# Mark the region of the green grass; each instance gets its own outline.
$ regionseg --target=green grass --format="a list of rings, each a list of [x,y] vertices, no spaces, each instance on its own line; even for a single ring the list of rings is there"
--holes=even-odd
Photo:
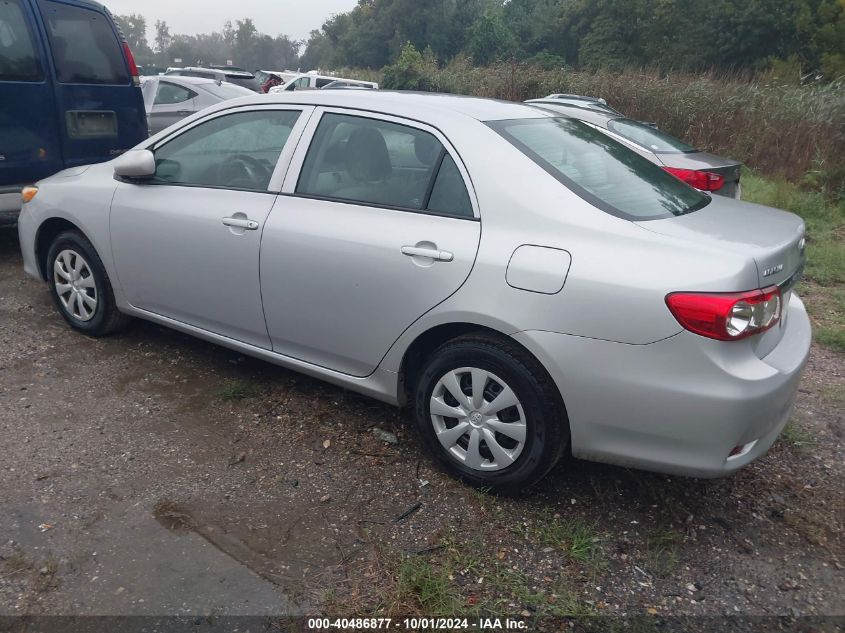
[[[631,118],[658,122],[662,129],[702,149],[737,159],[769,174],[781,174],[796,182],[803,178],[811,185],[836,193],[845,185],[845,140],[841,132],[845,127],[845,82],[792,86],[775,76],[750,77],[732,73],[669,73],[645,69],[585,71],[566,69],[546,69],[530,64],[497,63],[487,67],[476,67],[466,57],[458,56],[444,66],[426,55],[415,61],[405,60],[403,76],[416,88],[520,101],[555,93],[571,93],[600,96]],[[356,76],[381,82],[387,89],[389,82],[379,73],[346,69],[340,76]]]
[[[258,394],[258,387],[252,383],[245,381],[234,381],[229,383],[218,391],[217,395],[221,400],[228,401],[241,400],[253,397]]]
[[[412,609],[433,617],[454,615],[461,612],[463,605],[462,601],[452,587],[449,569],[434,564],[424,557],[412,555],[401,560],[396,571],[397,578],[395,592],[392,598],[394,611]]]
[[[646,536],[645,558],[650,571],[659,577],[666,577],[677,567],[678,559],[678,550],[683,540],[683,536],[680,532],[673,530],[658,530]]]
[[[596,569],[603,568],[606,563],[601,545],[601,537],[594,527],[574,518],[564,518],[554,515],[551,510],[546,510],[537,522],[519,526],[515,531],[522,534],[527,540],[534,541],[545,547],[553,547],[566,553],[568,557],[574,561],[586,564]]]
[[[766,178],[746,170],[742,177],[744,200],[792,211],[803,218],[807,227],[807,264],[805,270],[805,279],[797,291],[804,297],[813,322],[816,342],[839,351],[845,351],[845,268],[845,198],[836,201],[828,199],[821,192],[805,191],[796,184],[780,179]]]
[[[787,424],[779,437],[779,441],[799,449],[814,445],[815,441],[814,436],[804,429],[797,420],[793,418]]]

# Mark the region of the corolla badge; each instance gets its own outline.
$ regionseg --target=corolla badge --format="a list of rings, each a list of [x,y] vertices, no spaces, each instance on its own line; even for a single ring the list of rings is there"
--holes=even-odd
[[[763,277],[767,277],[775,274],[782,271],[784,268],[784,264],[778,264],[768,268],[763,271]]]

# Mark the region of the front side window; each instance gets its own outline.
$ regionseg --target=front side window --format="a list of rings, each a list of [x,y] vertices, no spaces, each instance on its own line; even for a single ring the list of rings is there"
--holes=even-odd
[[[579,196],[603,211],[619,217],[634,220],[658,219],[681,215],[695,211],[708,205],[710,198],[671,175],[619,142],[577,120],[564,118],[539,118],[496,121],[487,124],[534,162]]]
[[[266,191],[279,157],[299,116],[301,111],[277,110],[260,110],[249,112],[240,112],[218,117],[190,129],[155,149],[156,172],[152,182],[160,184],[174,184],[260,191]]]
[[[120,44],[112,27],[105,15],[96,11],[49,1],[43,1],[41,7],[46,23],[58,80],[63,83],[123,85],[130,81]]]
[[[440,141],[431,134],[415,128],[386,121],[354,116],[328,113],[322,118],[307,153],[296,189],[297,193],[309,196],[417,211],[427,210],[434,213],[473,217],[472,209],[462,177]]]
[[[160,81],[158,87],[155,100],[155,105],[170,105],[182,103],[191,99],[195,96],[195,93],[188,89],[170,82]]]
[[[43,73],[39,57],[36,51],[30,27],[20,0],[0,0],[0,81],[42,81]]]
[[[615,119],[608,122],[608,129],[631,142],[655,153],[679,153],[696,152],[695,148],[680,140],[655,128],[631,119]]]

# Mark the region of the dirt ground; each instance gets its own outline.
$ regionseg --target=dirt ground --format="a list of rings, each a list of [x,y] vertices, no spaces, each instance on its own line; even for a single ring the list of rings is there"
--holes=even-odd
[[[767,456],[730,478],[702,482],[567,459],[536,489],[519,498],[503,498],[466,487],[439,471],[411,432],[409,413],[151,324],[137,322],[124,334],[97,341],[70,331],[54,310],[44,285],[23,275],[15,230],[0,232],[0,614],[177,614],[412,614],[503,613],[528,616],[604,614],[699,615],[845,615],[845,575],[843,571],[843,410],[845,406],[844,356],[815,346],[798,398],[792,425]]]

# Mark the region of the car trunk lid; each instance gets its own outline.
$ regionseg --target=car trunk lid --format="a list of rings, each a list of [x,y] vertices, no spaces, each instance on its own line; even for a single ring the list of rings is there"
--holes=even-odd
[[[783,306],[786,311],[793,287],[799,278],[805,264],[804,243],[805,226],[802,219],[795,214],[763,206],[730,200],[715,195],[708,205],[698,211],[685,215],[666,219],[636,222],[639,226],[653,232],[723,249],[727,252],[744,255],[753,259],[757,269],[758,288],[779,286],[783,295]],[[780,339],[782,328],[776,328],[763,334],[755,344],[755,349],[762,358]],[[725,292],[752,290],[754,288],[723,288]],[[678,288],[677,290],[695,291],[697,288]]]

